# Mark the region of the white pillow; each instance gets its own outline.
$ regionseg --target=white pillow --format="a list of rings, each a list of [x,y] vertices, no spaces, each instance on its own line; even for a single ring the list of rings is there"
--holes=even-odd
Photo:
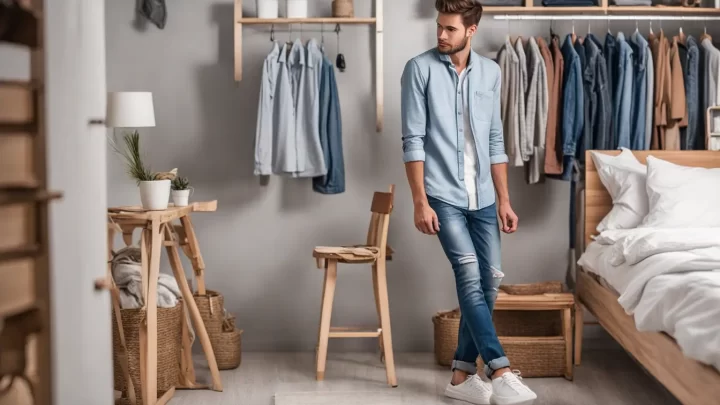
[[[646,166],[639,162],[630,149],[622,148],[622,152],[617,157],[592,151],[591,155],[597,169],[600,180],[610,195],[613,201],[613,208],[596,227],[596,231],[601,233],[606,230],[635,228],[640,224],[647,212],[647,199],[645,183]]]
[[[647,191],[649,202],[649,212],[639,227],[674,228],[683,228],[700,227],[704,228],[720,226],[720,168],[711,169],[679,165],[659,159],[653,156],[648,156]]]
[[[606,187],[613,200],[613,207],[610,211],[597,226],[597,231],[602,233],[604,230],[629,229],[638,227],[648,213],[648,199],[646,189],[646,173],[629,170],[625,170],[616,166],[607,166],[602,169],[601,178],[606,179]]]

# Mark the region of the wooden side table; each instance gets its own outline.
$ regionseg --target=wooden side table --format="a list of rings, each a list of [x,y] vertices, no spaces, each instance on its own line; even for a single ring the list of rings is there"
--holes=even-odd
[[[132,244],[134,229],[141,228],[140,244],[142,259],[142,284],[144,308],[147,314],[146,321],[141,327],[141,362],[142,396],[151,400],[142,401],[146,405],[156,405],[165,404],[174,394],[174,389],[167,391],[161,398],[157,398],[157,285],[160,268],[161,247],[165,246],[175,278],[182,293],[185,310],[189,312],[196,334],[203,348],[212,376],[212,390],[222,391],[222,384],[216,360],[207,331],[185,276],[178,250],[179,245],[191,261],[198,284],[198,294],[205,295],[204,264],[190,216],[191,212],[207,212],[216,211],[217,201],[194,203],[185,207],[175,207],[171,204],[165,211],[146,211],[136,206],[108,208],[108,247],[112,249],[115,232],[120,230],[126,245]],[[184,327],[183,334],[181,366],[178,389],[206,389],[209,387],[196,383],[189,335]],[[109,278],[106,282],[114,285],[109,267]],[[173,225],[173,221],[180,221],[179,225]]]
[[[500,291],[493,311],[561,311],[562,337],[565,349],[565,379],[573,380],[573,365],[580,365],[580,358],[582,334],[582,308],[577,305],[572,293],[550,293],[531,295],[513,295]],[[573,316],[575,321],[575,329],[573,334]],[[547,339],[542,336],[537,339]]]

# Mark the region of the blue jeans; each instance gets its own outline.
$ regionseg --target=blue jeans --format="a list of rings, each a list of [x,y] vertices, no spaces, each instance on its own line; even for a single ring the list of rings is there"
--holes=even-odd
[[[495,203],[479,210],[471,211],[454,206],[428,196],[430,206],[437,215],[440,229],[438,235],[441,245],[453,268],[461,317],[457,348],[452,366],[453,370],[457,369],[472,374],[477,372],[476,361],[479,354],[485,363],[484,372],[489,378],[496,370],[511,366],[497,337],[492,318],[492,313],[499,287],[504,276],[501,270],[500,234]]]

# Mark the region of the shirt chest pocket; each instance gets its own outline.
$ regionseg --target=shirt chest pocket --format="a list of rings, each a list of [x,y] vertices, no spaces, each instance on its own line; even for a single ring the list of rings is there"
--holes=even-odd
[[[488,122],[492,120],[494,106],[493,101],[493,94],[492,90],[486,90],[484,91],[480,90],[478,91],[474,91],[473,96],[472,113],[474,118],[479,121]]]

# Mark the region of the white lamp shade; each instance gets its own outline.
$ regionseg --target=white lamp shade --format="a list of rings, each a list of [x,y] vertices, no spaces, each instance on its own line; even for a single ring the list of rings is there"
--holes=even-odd
[[[155,127],[155,120],[153,100],[151,92],[108,92],[106,122],[108,127],[125,128]]]

